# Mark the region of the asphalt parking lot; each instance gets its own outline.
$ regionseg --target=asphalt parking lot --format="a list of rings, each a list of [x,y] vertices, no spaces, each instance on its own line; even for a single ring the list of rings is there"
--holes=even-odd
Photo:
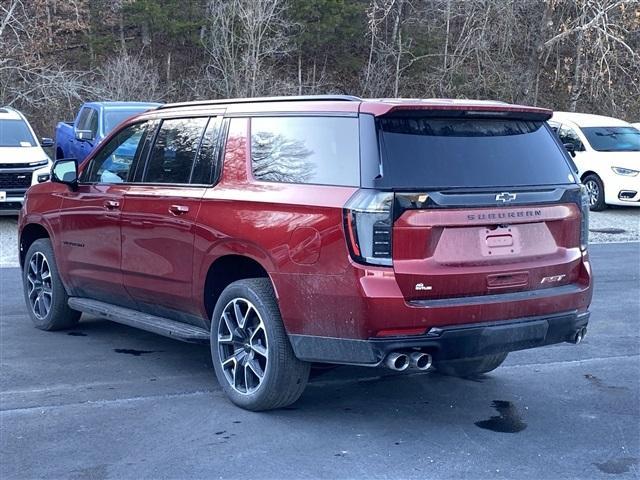
[[[433,373],[393,374],[381,369],[339,368],[315,375],[301,400],[287,409],[266,413],[250,413],[234,407],[225,399],[213,375],[207,347],[185,344],[94,318],[85,318],[74,331],[50,333],[37,330],[29,324],[21,296],[18,268],[0,268],[0,440],[1,478],[372,478],[551,478],[637,478],[640,470],[640,350],[638,322],[640,318],[640,243],[617,243],[590,247],[597,281],[589,334],[580,346],[565,344],[511,354],[503,367],[474,381],[450,378]]]

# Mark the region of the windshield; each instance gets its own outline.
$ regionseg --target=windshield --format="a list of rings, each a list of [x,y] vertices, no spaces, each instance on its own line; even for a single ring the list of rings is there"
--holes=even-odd
[[[380,187],[399,188],[502,187],[563,184],[573,183],[570,166],[544,122],[504,119],[416,118],[379,118],[378,127],[382,134],[383,175],[379,183]]]
[[[581,128],[589,143],[595,151],[609,152],[640,151],[640,131],[630,126],[628,127],[589,127]]]
[[[0,120],[0,147],[35,147],[37,144],[30,130],[27,125],[23,120],[12,119],[10,120]]]
[[[128,118],[139,113],[141,113],[149,109],[149,107],[143,107],[136,109],[118,110],[106,111],[104,114],[104,133],[107,134],[122,122]]]

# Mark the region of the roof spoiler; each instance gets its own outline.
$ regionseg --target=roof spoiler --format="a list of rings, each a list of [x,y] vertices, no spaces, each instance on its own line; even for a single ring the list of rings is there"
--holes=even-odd
[[[553,114],[552,110],[541,108],[507,104],[477,105],[470,104],[462,105],[436,105],[424,103],[426,104],[392,105],[384,112],[374,112],[380,116],[400,116],[405,117],[418,116],[423,117],[427,116],[440,117],[469,118],[498,118],[543,121],[549,120]]]

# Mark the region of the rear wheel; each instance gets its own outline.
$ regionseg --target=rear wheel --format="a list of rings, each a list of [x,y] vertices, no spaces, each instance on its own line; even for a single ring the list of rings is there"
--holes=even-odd
[[[280,408],[294,403],[302,394],[309,377],[310,364],[299,360],[294,353],[283,325],[274,293],[269,279],[258,278],[237,281],[231,284],[222,292],[214,310],[211,328],[211,354],[216,375],[223,389],[233,403],[244,409],[258,411]]]
[[[435,367],[438,372],[445,375],[461,377],[470,377],[492,371],[499,367],[507,357],[508,352],[498,354],[472,358],[436,362]]]
[[[23,282],[25,299],[31,319],[37,328],[49,331],[70,328],[76,325],[82,313],[68,307],[68,296],[59,276],[50,239],[37,239],[30,247],[25,257],[25,262],[23,270]]]
[[[583,183],[585,185],[589,198],[590,210],[595,211],[605,210],[606,206],[604,199],[604,187],[600,178],[596,174],[591,174],[584,178]]]

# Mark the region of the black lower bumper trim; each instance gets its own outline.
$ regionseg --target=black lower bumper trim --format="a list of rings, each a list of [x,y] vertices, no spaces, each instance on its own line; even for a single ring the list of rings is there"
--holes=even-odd
[[[578,313],[574,311],[560,314],[503,321],[460,325],[439,328],[437,335],[429,335],[383,338],[375,338],[364,340],[302,335],[289,335],[296,357],[306,361],[347,364],[370,365],[377,365],[391,352],[397,351],[418,350],[430,353],[435,361],[468,358],[532,348],[558,343],[572,341],[577,331],[587,326],[590,312]]]

